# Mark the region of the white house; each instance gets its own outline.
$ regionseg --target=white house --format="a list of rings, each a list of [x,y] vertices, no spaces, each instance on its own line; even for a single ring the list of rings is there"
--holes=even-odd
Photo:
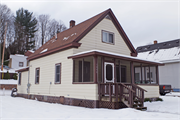
[[[156,61],[164,63],[164,66],[160,66],[159,69],[159,84],[162,85],[170,84],[174,92],[175,91],[180,91],[180,39],[176,39],[176,40],[167,41],[165,42],[157,43],[157,41],[154,41],[154,44],[150,45],[143,46],[137,47],[138,57],[144,59],[149,60]],[[156,73],[151,73],[151,78],[152,76],[154,81],[154,74]],[[136,76],[137,82],[138,80],[138,74],[137,72]],[[153,69],[150,70],[153,72]]]

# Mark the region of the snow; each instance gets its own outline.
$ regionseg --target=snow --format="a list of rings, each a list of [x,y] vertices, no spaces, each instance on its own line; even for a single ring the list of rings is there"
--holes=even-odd
[[[79,55],[92,52],[98,52],[112,55],[123,57],[133,59],[146,61],[150,62],[161,63],[159,64],[163,63],[161,62],[150,60],[144,59],[142,58],[129,56],[121,54],[114,53],[100,50],[88,50],[90,51],[86,51],[75,54],[71,56],[70,57]]]
[[[7,71],[10,73],[17,73],[15,71],[17,70],[12,68],[8,69],[3,68],[3,72],[0,68],[0,73],[3,73],[1,72],[6,73],[7,73]]]
[[[63,40],[68,40],[69,36],[68,37],[64,37]]]
[[[0,79],[0,84],[17,84],[17,80],[11,79],[6,80],[4,79]]]
[[[30,51],[32,53],[36,52],[32,50],[27,50]]]
[[[43,53],[47,51],[48,49],[47,48],[42,51],[39,53]]]
[[[75,33],[74,33],[69,36],[63,38],[63,40],[67,40],[71,37],[77,34]]]
[[[138,53],[138,58],[140,58],[153,61],[161,62],[165,63],[169,61],[169,62],[176,61],[180,61],[180,47],[172,47],[174,48],[164,49],[159,49],[159,50],[160,51],[156,52],[158,50],[155,50],[144,52]]]
[[[117,110],[98,108],[100,109],[95,109],[80,107],[71,106],[59,104],[55,104],[43,102],[41,102],[34,100],[26,99],[18,97],[10,97],[10,92],[9,90],[9,95],[5,94],[6,95],[0,95],[0,104],[1,102],[0,108],[1,112],[0,113],[0,118],[3,120],[7,120],[11,119],[16,120],[40,120],[38,119],[47,120],[99,120],[178,120],[180,119],[179,106],[180,108],[179,102],[180,104],[180,97],[162,96],[160,97],[165,101],[161,102],[147,102],[146,101],[145,106],[149,107],[147,111],[141,111],[130,108],[119,109]]]

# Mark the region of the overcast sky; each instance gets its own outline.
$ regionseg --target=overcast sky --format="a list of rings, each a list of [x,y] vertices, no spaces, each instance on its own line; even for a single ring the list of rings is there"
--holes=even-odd
[[[172,40],[180,38],[180,0],[142,0],[144,1],[132,0],[130,1],[128,0],[81,0],[77,1],[61,0],[5,0],[1,0],[0,4],[5,4],[11,9],[14,14],[20,8],[28,9],[28,10],[36,15],[43,14],[49,14],[53,18],[57,20],[62,20],[67,27],[69,27],[69,20],[75,20],[77,24],[110,8],[111,8],[116,17],[125,31],[135,48],[139,46],[147,45],[148,44],[153,43],[154,40],[158,40],[160,42]]]

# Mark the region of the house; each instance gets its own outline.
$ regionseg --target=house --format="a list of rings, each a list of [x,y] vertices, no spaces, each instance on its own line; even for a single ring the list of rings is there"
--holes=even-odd
[[[143,59],[155,61],[161,62],[165,65],[159,67],[159,84],[162,85],[170,84],[174,92],[175,91],[180,91],[180,39],[177,39],[168,41],[165,42],[157,43],[157,41],[154,41],[154,44],[142,46],[137,47],[138,57]],[[154,77],[154,73],[151,73],[151,77]],[[139,79],[138,75],[137,77],[137,81]]]
[[[114,109],[126,107],[138,107],[139,109],[143,108],[144,98],[159,98],[158,66],[162,63],[137,58],[137,52],[130,41],[111,9],[105,11],[81,23],[76,25],[74,20],[70,20],[70,28],[58,34],[51,39],[27,58],[29,67],[19,70],[18,91],[18,96],[33,99],[37,99],[40,101],[54,102],[69,105],[80,106],[92,108],[114,108]],[[156,77],[153,79],[154,83],[148,82],[135,84],[134,77],[134,67],[149,67],[149,66],[156,70]]]
[[[9,59],[10,58],[8,61],[9,61],[8,66],[9,67],[15,69],[19,69],[23,68],[27,66],[27,57],[33,53],[35,52],[32,50],[28,50],[24,55],[20,54],[10,55]]]

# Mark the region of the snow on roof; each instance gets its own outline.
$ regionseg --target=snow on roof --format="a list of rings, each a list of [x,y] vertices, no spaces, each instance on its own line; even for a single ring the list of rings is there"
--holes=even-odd
[[[9,69],[3,68],[3,72],[0,68],[0,73],[7,73],[7,71],[10,73],[16,73],[15,70],[17,69]]]
[[[32,53],[36,52],[32,50],[27,50],[30,51]]]
[[[39,53],[43,53],[47,51],[48,49],[47,48],[42,51]]]
[[[63,40],[67,40],[71,37],[77,34],[75,33],[74,33],[69,36],[63,38]]]
[[[17,80],[11,79],[8,80],[0,79],[0,84],[17,84]]]
[[[72,56],[75,56],[87,53],[94,52],[98,52],[112,55],[123,57],[129,58],[133,59],[146,61],[149,62],[153,62],[162,64],[162,62],[149,60],[137,57],[134,57],[121,54],[114,53],[100,50],[89,50],[91,51],[86,51],[75,54]]]
[[[153,61],[161,62],[165,63],[169,61],[170,62],[180,61],[180,47],[172,47],[174,48],[164,49],[158,49],[160,50],[156,49],[156,50],[149,51],[138,53],[138,58],[140,58]]]

